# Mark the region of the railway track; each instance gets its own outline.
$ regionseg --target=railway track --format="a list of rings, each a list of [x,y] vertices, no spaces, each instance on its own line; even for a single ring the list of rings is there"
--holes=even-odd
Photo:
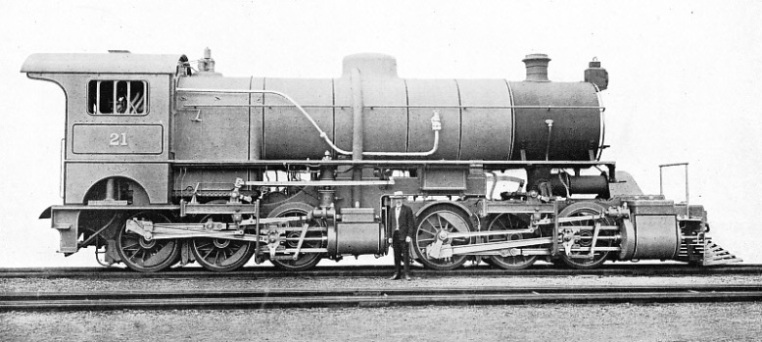
[[[269,277],[363,277],[384,276],[393,273],[392,266],[324,266],[301,272],[283,272],[268,266],[246,267],[234,272],[217,273],[206,271],[200,268],[176,268],[157,273],[141,273],[119,268],[0,268],[0,278],[108,278],[121,279],[144,278],[234,278]],[[559,276],[592,275],[607,276],[611,275],[630,276],[687,275],[762,275],[762,264],[744,264],[728,266],[704,267],[670,264],[655,264],[651,265],[637,264],[614,264],[591,270],[563,269],[539,265],[529,269],[519,270],[505,270],[482,266],[473,266],[451,271],[438,271],[419,268],[413,268],[414,273],[427,276],[467,277],[474,276],[503,276],[507,275],[526,276]]]
[[[0,294],[0,311],[34,311],[57,310],[62,311],[143,309],[148,310],[205,309],[252,309],[342,307],[377,307],[447,305],[501,305],[567,303],[588,304],[617,303],[673,303],[696,302],[753,302],[762,301],[762,285],[680,285],[676,286],[609,286],[594,288],[587,286],[522,287],[408,288],[280,289],[263,289],[239,291],[140,292],[107,292],[57,293],[21,292]]]

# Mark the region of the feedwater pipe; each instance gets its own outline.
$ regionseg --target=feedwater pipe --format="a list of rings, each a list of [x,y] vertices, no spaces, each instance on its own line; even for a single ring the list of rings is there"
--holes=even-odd
[[[205,89],[183,88],[177,88],[176,92],[197,93],[220,93],[243,94],[272,94],[283,98],[294,105],[314,127],[329,146],[338,153],[344,155],[351,155],[354,153],[342,149],[337,146],[328,138],[327,133],[323,131],[307,111],[288,95],[281,92],[269,90],[245,90],[223,89]],[[363,152],[362,155],[367,156],[391,156],[418,157],[429,156],[433,154],[438,150],[439,142],[439,132],[441,129],[441,124],[439,112],[435,110],[431,119],[432,125],[432,129],[435,135],[434,140],[434,144],[431,150],[424,152]]]

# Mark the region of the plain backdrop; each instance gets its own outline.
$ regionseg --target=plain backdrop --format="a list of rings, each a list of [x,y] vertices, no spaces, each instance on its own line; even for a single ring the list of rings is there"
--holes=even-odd
[[[179,53],[198,60],[206,47],[211,47],[218,71],[228,76],[254,76],[327,78],[340,76],[342,56],[360,52],[381,52],[397,57],[399,76],[406,78],[502,78],[522,81],[526,73],[521,59],[528,53],[547,53],[550,57],[549,78],[558,81],[581,81],[588,62],[596,56],[610,73],[610,88],[603,93],[606,109],[606,143],[612,146],[603,153],[603,159],[616,161],[618,169],[631,172],[647,193],[659,193],[659,163],[690,162],[690,202],[706,205],[715,241],[748,262],[762,262],[759,199],[762,190],[759,168],[762,164],[760,145],[762,82],[762,3],[755,1],[478,1],[87,1],[6,1],[0,14],[0,204],[0,267],[73,266],[95,265],[91,249],[66,258],[57,253],[58,233],[50,228],[50,221],[36,219],[46,207],[59,203],[59,145],[64,133],[64,94],[55,84],[27,79],[19,70],[27,55],[43,52],[90,53],[122,48],[137,53]],[[669,172],[667,194],[678,202],[684,200],[683,172]]]

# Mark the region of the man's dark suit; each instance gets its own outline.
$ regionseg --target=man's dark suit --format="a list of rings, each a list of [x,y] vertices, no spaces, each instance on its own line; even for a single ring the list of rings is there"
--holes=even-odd
[[[392,246],[394,250],[395,275],[400,276],[400,264],[403,258],[404,260],[404,273],[407,278],[409,274],[410,257],[408,251],[409,249],[406,241],[406,237],[410,237],[412,239],[413,234],[415,231],[415,220],[411,208],[403,204],[400,209],[399,220],[397,220],[397,207],[393,206],[390,211],[390,224],[392,232]],[[399,226],[397,226],[397,221],[399,221]]]

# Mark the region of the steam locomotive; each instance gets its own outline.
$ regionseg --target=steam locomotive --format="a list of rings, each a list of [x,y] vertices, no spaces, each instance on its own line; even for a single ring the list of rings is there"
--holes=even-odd
[[[41,214],[60,234],[60,252],[69,255],[89,246],[96,246],[97,259],[104,265],[122,263],[135,271],[152,272],[194,262],[211,271],[231,271],[244,265],[253,257],[257,264],[268,260],[280,269],[295,271],[312,268],[323,258],[339,260],[346,256],[385,255],[388,247],[391,194],[403,193],[416,216],[416,228],[410,248],[413,257],[429,269],[455,270],[469,260],[507,269],[523,269],[543,260],[576,268],[594,268],[609,260],[677,260],[695,264],[714,265],[741,261],[709,239],[706,212],[701,205],[674,202],[661,195],[645,195],[628,173],[616,170],[615,162],[600,160],[604,145],[604,111],[599,94],[608,87],[608,73],[597,60],[591,61],[582,82],[551,82],[546,75],[550,58],[543,54],[526,55],[526,80],[515,82],[498,79],[399,79],[394,57],[380,54],[361,54],[345,57],[341,77],[322,79],[226,77],[215,71],[215,63],[208,48],[195,67],[185,55],[146,55],[117,51],[106,54],[33,54],[21,69],[30,78],[58,83],[66,95],[65,138],[62,143],[62,205],[51,206]]]

